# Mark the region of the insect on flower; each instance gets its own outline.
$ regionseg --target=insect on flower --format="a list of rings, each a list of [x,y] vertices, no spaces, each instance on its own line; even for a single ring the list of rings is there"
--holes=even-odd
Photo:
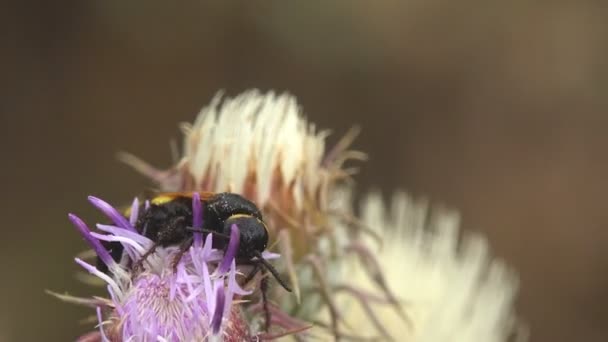
[[[106,284],[109,297],[84,298],[47,291],[65,301],[96,308],[98,329],[81,337],[80,341],[212,341],[221,340],[232,342],[254,339],[271,339],[305,330],[310,327],[299,321],[288,320],[288,315],[266,301],[265,287],[261,287],[262,303],[245,306],[253,290],[245,290],[237,277],[247,269],[236,265],[248,261],[258,271],[271,260],[281,256],[265,250],[259,253],[259,262],[256,256],[250,257],[256,247],[241,247],[241,240],[249,244],[247,229],[239,230],[240,220],[252,216],[261,223],[261,230],[266,229],[260,216],[255,213],[255,205],[241,197],[229,194],[165,193],[159,194],[143,204],[136,197],[129,210],[121,211],[101,199],[89,195],[89,201],[113,223],[95,225],[102,233],[92,232],[85,222],[72,213],[67,216],[98,257],[98,263],[96,267],[79,258],[75,259],[86,271]],[[180,249],[187,244],[182,242],[161,244],[143,233],[147,215],[154,210],[169,209],[167,203],[173,203],[172,217],[189,213],[183,238],[191,242],[185,253]],[[223,225],[208,230],[203,216],[205,212],[212,220],[215,216],[219,222],[231,224],[227,238],[220,238]],[[262,311],[266,317],[266,332],[262,332],[259,324],[250,320]],[[225,209],[229,203],[231,210],[211,210],[210,203]],[[251,214],[240,214],[239,204],[243,207],[249,207]],[[147,255],[139,271],[133,265]],[[226,219],[217,213],[230,213]],[[262,242],[264,250],[267,243],[267,233],[266,237]],[[269,332],[271,317],[274,330]],[[146,253],[156,245],[155,252]],[[268,277],[262,277],[264,283]]]
[[[196,239],[188,253],[183,254],[175,271],[171,263],[179,250],[177,246],[162,247],[149,256],[143,270],[136,272],[130,267],[131,260],[138,260],[156,243],[136,230],[135,225],[139,218],[139,201],[135,198],[128,219],[106,201],[90,196],[89,201],[112,221],[112,225],[98,224],[97,228],[104,233],[92,232],[85,222],[72,213],[67,216],[106,268],[106,274],[78,257],[76,262],[92,275],[102,280],[107,285],[108,297],[83,298],[48,292],[63,300],[96,308],[98,329],[81,337],[78,341],[198,341],[221,340],[234,342],[246,340],[258,334],[257,330],[252,330],[244,319],[241,307],[235,300],[252,293],[240,287],[236,279],[237,273],[235,256],[239,248],[239,231],[236,225],[232,225],[228,245],[224,250],[213,248],[213,234],[207,234],[203,242],[201,233],[194,233]],[[121,243],[123,247],[121,259],[118,263],[103,244],[104,242]],[[193,205],[193,221],[202,223],[202,211],[200,206]],[[277,257],[265,251],[264,258]],[[198,196],[193,196],[193,201],[201,202]]]
[[[268,244],[268,232],[260,211],[254,203],[235,193],[191,192],[168,192],[158,194],[137,210],[143,210],[134,225],[135,229],[154,243],[138,260],[134,260],[132,268],[136,270],[141,268],[148,257],[153,254],[158,247],[166,247],[179,244],[178,252],[174,255],[172,264],[175,271],[180,260],[189,249],[199,234],[204,237],[208,234],[212,234],[216,248],[226,251],[233,225],[237,227],[239,232],[239,246],[234,255],[237,265],[249,265],[253,266],[245,278],[244,283],[248,283],[262,269],[268,270],[284,289],[291,292],[291,288],[281,277],[272,265],[261,256]],[[267,279],[263,277],[260,288],[266,313],[266,330],[269,329],[270,319],[266,302],[268,286]],[[116,262],[122,258],[122,244],[113,242],[107,246]],[[203,222],[195,222],[193,211],[196,205],[201,206],[197,209],[202,213]],[[98,260],[98,267],[102,267],[104,263]],[[130,216],[130,208],[124,216]]]

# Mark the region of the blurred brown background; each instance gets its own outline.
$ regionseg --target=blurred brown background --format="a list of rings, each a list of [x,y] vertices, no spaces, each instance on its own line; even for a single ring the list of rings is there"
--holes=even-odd
[[[199,1],[170,6],[161,1],[114,1],[23,2],[4,5],[0,15],[1,35],[0,60],[0,104],[3,195],[1,199],[3,233],[0,237],[1,296],[0,301],[0,341],[70,341],[89,326],[77,324],[90,311],[58,302],[42,292],[46,288],[83,295],[91,291],[74,280],[73,256],[85,247],[66,219],[71,210],[92,221],[99,217],[87,204],[86,195],[95,194],[116,202],[127,200],[149,183],[113,158],[116,151],[126,149],[160,166],[170,165],[169,139],[180,138],[176,123],[193,119],[219,88],[233,95],[252,87],[290,91],[298,97],[310,119],[340,135],[354,122],[365,128],[355,147],[368,151],[372,158],[359,176],[361,190],[376,184],[386,191],[399,187],[461,210],[466,227],[487,233],[495,253],[520,271],[522,283],[519,310],[532,328],[532,341],[608,341],[608,169],[607,62],[608,40],[605,5],[602,1],[507,2],[428,0],[393,2],[239,2],[210,5]]]

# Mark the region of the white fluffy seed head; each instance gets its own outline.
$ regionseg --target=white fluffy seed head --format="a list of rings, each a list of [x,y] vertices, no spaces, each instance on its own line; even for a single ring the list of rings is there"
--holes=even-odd
[[[403,193],[397,193],[387,207],[379,194],[367,195],[362,206],[362,220],[384,237],[383,245],[379,246],[372,240],[367,241],[370,246],[376,246],[375,253],[383,269],[383,273],[391,290],[401,301],[411,323],[409,327],[390,305],[374,305],[374,311],[391,336],[397,341],[432,342],[456,341],[461,342],[506,342],[517,328],[513,304],[518,285],[517,277],[502,263],[489,255],[487,242],[481,236],[473,234],[465,235],[459,244],[459,218],[455,213],[443,211],[427,216],[427,203],[420,201],[416,202]],[[345,320],[359,332],[369,331],[369,336],[378,336],[377,331],[363,309],[352,296],[341,296],[338,303],[345,308]],[[371,292],[377,288],[355,260],[351,257],[343,274],[348,277],[348,282],[358,284],[364,290]]]

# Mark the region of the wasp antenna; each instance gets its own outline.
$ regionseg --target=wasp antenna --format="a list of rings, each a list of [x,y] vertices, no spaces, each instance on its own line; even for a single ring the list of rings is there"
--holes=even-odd
[[[190,227],[186,227],[186,230],[194,232],[203,233],[210,233],[214,235],[215,236],[222,237],[227,239],[231,238],[229,236],[215,231],[203,228]]]
[[[273,276],[286,291],[291,292],[293,292],[291,288],[281,277],[274,267],[264,259],[259,251],[256,251],[254,254],[257,258],[260,264],[262,264]]]

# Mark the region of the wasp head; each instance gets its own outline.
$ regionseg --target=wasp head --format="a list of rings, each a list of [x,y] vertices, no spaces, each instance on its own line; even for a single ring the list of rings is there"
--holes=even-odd
[[[231,227],[234,223],[238,227],[240,234],[240,242],[237,257],[242,258],[251,258],[252,256],[262,252],[266,249],[269,240],[267,229],[263,221],[251,215],[236,214],[229,217],[224,223],[223,232],[224,235],[229,235]]]

